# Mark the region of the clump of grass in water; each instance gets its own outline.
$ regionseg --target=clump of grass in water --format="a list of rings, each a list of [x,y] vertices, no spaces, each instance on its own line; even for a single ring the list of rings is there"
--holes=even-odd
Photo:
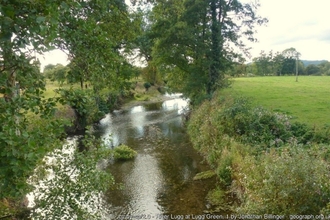
[[[131,148],[126,145],[120,145],[114,149],[113,155],[115,160],[129,160],[135,158],[135,157],[137,154],[138,153]]]
[[[218,187],[208,192],[206,198],[209,204],[213,207],[211,212],[217,212],[230,210],[230,207],[226,198],[228,198],[225,191]]]
[[[192,179],[195,180],[202,180],[211,178],[216,175],[214,171],[213,170],[209,170],[207,171],[201,172],[196,174],[194,178]]]

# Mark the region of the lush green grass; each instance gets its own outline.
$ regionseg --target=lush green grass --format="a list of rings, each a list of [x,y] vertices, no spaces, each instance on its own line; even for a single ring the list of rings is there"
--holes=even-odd
[[[64,88],[62,89],[69,89],[71,87],[76,88],[80,88],[80,84],[77,83],[72,85],[70,84],[66,84],[60,85],[59,83],[50,81],[51,80],[47,80],[46,83],[46,90],[43,95],[46,98],[51,98],[59,96],[60,95],[55,92],[56,89]]]
[[[46,86],[46,90],[43,95],[46,97],[44,98],[50,98],[57,97],[58,95],[55,91],[55,90],[60,88],[60,85],[59,84],[55,82],[47,81]]]
[[[321,127],[326,124],[330,125],[330,76],[300,76],[297,83],[294,76],[281,76],[279,77],[260,77],[238,78],[233,79],[233,83],[230,88],[223,90],[225,94],[230,93],[236,96],[242,95],[251,98],[254,104],[259,105],[274,111],[285,113],[293,117],[294,120],[305,123],[312,126]]]

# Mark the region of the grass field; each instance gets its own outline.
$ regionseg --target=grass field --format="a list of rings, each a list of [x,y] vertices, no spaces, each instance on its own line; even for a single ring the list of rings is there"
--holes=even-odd
[[[250,98],[255,105],[262,106],[271,110],[288,114],[293,117],[293,120],[306,123],[311,126],[321,127],[324,125],[330,125],[330,77],[324,76],[300,76],[297,83],[294,76],[281,76],[279,77],[260,77],[238,78],[233,79],[233,83],[230,88],[223,90],[225,94],[230,93],[236,96],[245,96]]]

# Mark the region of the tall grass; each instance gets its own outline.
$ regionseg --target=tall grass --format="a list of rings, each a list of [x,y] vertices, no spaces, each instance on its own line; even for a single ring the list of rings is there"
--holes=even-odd
[[[248,100],[231,96],[237,84],[226,91],[218,91],[211,100],[206,101],[193,110],[187,129],[194,147],[202,154],[217,174],[218,182],[224,191],[216,200],[220,200],[218,204],[228,203],[230,212],[241,214],[258,214],[275,213],[279,215],[284,215],[286,220],[292,214],[319,214],[330,213],[330,176],[329,172],[330,162],[329,130],[318,130],[309,127],[299,122],[290,122],[285,114],[273,112],[267,109],[251,105]],[[236,88],[236,96],[243,95]],[[265,79],[259,79],[263,83]],[[232,198],[230,202],[226,200]]]

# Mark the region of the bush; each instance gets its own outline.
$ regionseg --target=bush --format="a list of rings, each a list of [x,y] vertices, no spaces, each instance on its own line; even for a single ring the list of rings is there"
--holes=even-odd
[[[224,130],[223,132],[240,140],[244,143],[256,145],[260,145],[264,147],[278,147],[290,141],[293,136],[291,129],[290,119],[287,115],[283,114],[275,113],[261,107],[252,107],[248,100],[244,98],[238,98],[231,104],[225,108],[223,110],[219,116],[219,120],[223,126]]]
[[[74,110],[76,118],[75,126],[77,130],[83,130],[87,127],[86,126],[100,120],[104,114],[99,109],[91,90],[73,89],[58,89],[57,91],[61,96],[59,100],[61,104],[65,105],[66,104],[68,105]]]
[[[274,149],[269,152],[264,154],[258,159],[251,157],[246,157],[240,167],[235,170],[238,178],[232,188],[233,192],[237,194],[242,205],[235,210],[239,213],[252,213],[256,214],[275,213],[279,215],[302,214],[319,214],[322,208],[326,206],[330,199],[329,184],[329,173],[326,164],[318,150],[305,149],[289,146],[276,150]]]
[[[114,149],[114,151],[113,155],[115,160],[126,160],[133,159],[137,154],[138,153],[129,147],[125,145],[120,145]]]
[[[157,86],[157,91],[162,94],[165,94],[166,92],[166,88],[161,86],[159,86],[158,88]]]
[[[227,198],[228,198],[225,191],[224,191],[220,188],[218,187],[208,192],[206,199],[211,205],[216,207],[217,209],[217,211],[224,210],[229,210],[229,208],[227,204]]]
[[[260,107],[254,108],[246,98],[231,99],[230,97],[222,98],[216,95],[212,100],[206,101],[193,111],[187,129],[194,147],[203,154],[207,161],[215,171],[222,187],[228,190],[238,201],[234,211],[243,214],[249,213],[258,214],[272,213],[281,214],[317,214],[321,212],[330,213],[330,199],[328,163],[330,156],[330,146],[322,145],[316,143],[329,143],[329,127],[320,132],[300,123],[292,123],[287,115],[276,113]]]
[[[148,82],[145,82],[143,85],[145,88],[147,92],[148,90],[151,86],[152,85]]]

